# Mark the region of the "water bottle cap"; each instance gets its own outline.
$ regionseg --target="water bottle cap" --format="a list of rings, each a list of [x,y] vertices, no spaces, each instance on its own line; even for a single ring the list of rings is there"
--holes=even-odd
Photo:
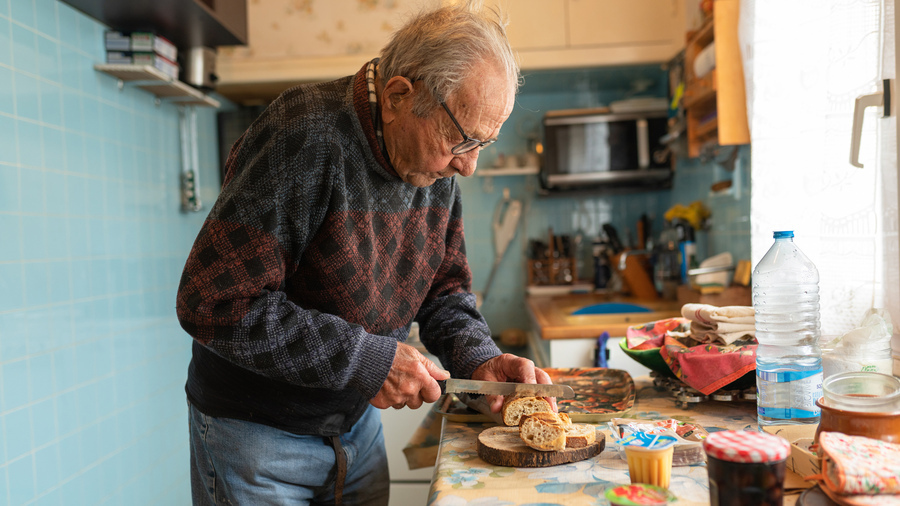
[[[775,240],[776,239],[788,238],[792,238],[795,236],[794,235],[793,231],[775,231],[773,235]]]

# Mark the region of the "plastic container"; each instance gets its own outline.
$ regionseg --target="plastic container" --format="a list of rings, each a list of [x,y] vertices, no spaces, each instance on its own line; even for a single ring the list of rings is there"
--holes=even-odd
[[[790,443],[781,437],[760,432],[740,431],[723,431],[713,433],[703,442],[708,459],[710,505],[737,505],[748,506],[761,505],[782,506],[784,492],[783,485],[786,469],[786,460],[791,450]]]
[[[775,242],[753,271],[752,280],[757,342],[757,390],[758,422],[760,426],[774,425],[818,423],[821,411],[815,403],[822,395],[823,374],[821,352],[818,346],[820,328],[819,313],[818,273],[814,264],[793,244],[793,231],[778,231],[774,233]]]
[[[820,337],[820,346],[822,353],[823,370],[825,379],[836,374],[861,371],[892,374],[891,342],[893,331],[890,315],[885,309],[874,308],[867,311],[861,323],[853,329],[840,336],[828,339]]]
[[[672,437],[676,440],[673,451],[672,463],[673,467],[688,466],[705,463],[705,455],[702,445],[702,440],[709,434],[703,427],[695,424],[681,422],[675,419],[659,420],[616,419],[609,422],[611,443],[618,448],[618,456],[623,460],[627,460],[625,446],[621,443],[633,433],[642,433],[650,435],[662,435]]]
[[[605,495],[611,506],[663,506],[672,501],[677,500],[676,496],[664,488],[647,484],[631,484],[611,487],[606,490]]]
[[[643,433],[635,433],[623,439],[621,443],[625,450],[631,482],[649,484],[668,489],[670,482],[674,447],[677,442],[676,438],[670,436],[654,435]]]
[[[884,374],[872,372],[851,372],[834,375],[828,378],[823,382],[824,403],[831,407],[842,410],[858,412],[889,412],[900,410],[900,379]]]

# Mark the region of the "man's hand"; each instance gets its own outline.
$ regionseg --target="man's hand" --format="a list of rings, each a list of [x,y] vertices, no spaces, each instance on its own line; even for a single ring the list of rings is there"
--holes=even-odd
[[[368,402],[381,410],[390,407],[398,409],[408,406],[413,409],[419,408],[424,403],[431,403],[437,401],[441,394],[437,380],[449,379],[450,373],[440,368],[420,353],[412,346],[398,342],[394,359],[388,376],[378,394]]]
[[[547,373],[540,369],[536,368],[531,360],[510,354],[502,354],[483,363],[473,372],[471,379],[500,382],[509,381],[523,383],[551,384],[552,380]],[[503,402],[503,396],[487,396],[492,412],[496,413],[501,410]],[[556,398],[547,398],[553,410],[557,412]]]

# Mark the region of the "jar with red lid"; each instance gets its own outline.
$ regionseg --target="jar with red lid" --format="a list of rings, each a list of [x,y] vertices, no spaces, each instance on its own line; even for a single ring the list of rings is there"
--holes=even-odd
[[[780,506],[783,501],[783,485],[786,467],[786,460],[790,453],[790,444],[783,438],[765,433],[745,431],[723,431],[711,433],[703,443],[708,459],[709,490],[711,506],[753,506],[757,505]]]

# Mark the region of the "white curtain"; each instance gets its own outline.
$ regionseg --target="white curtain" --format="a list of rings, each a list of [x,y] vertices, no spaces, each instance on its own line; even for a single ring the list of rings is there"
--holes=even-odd
[[[854,98],[878,90],[882,77],[893,77],[893,13],[892,0],[741,0],[740,38],[745,72],[751,132],[752,186],[751,208],[752,228],[752,256],[754,266],[771,246],[774,230],[795,230],[795,243],[817,266],[820,276],[822,335],[838,335],[856,326],[868,308],[889,306],[896,328],[900,322],[897,222],[896,141],[893,120],[885,120],[871,107],[864,122],[861,160],[867,168],[859,170],[848,163]]]

